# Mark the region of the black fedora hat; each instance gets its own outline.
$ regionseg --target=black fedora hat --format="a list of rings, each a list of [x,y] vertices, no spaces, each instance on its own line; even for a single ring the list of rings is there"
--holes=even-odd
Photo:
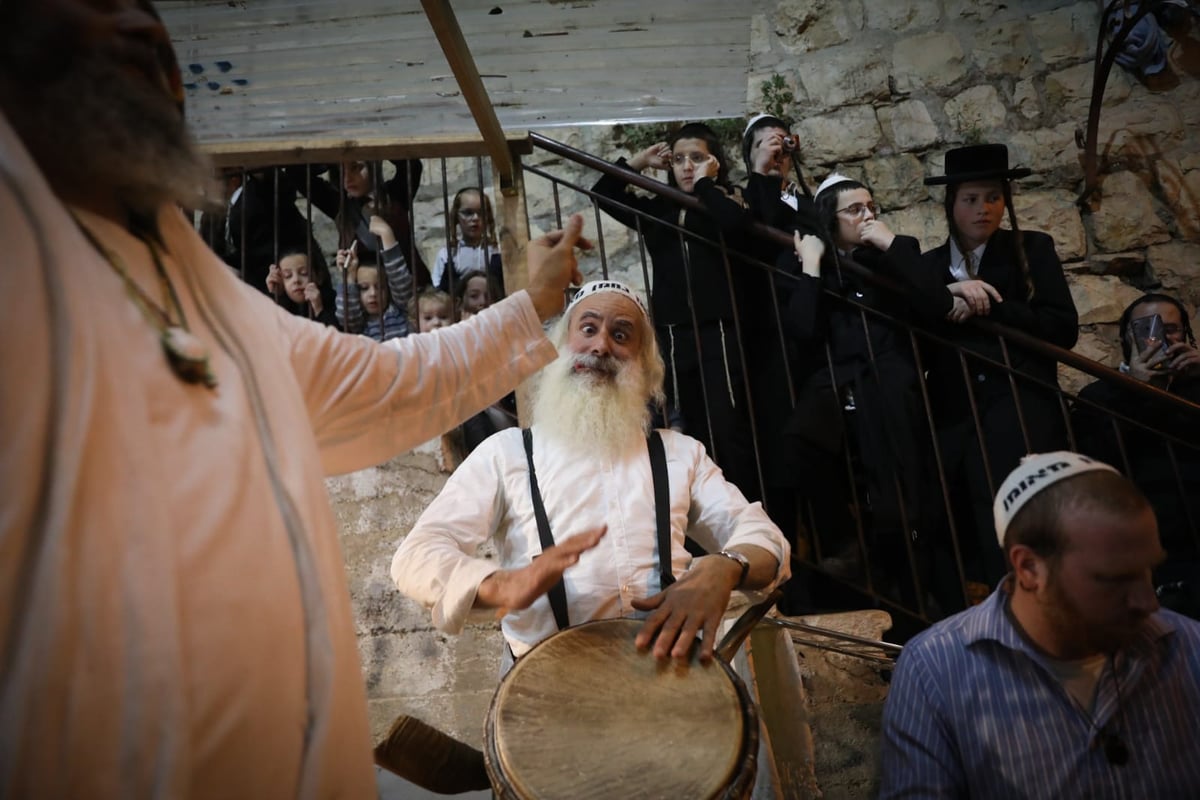
[[[992,180],[1008,180],[1026,177],[1032,173],[1031,169],[1022,167],[1010,169],[1008,163],[1008,150],[1004,144],[980,144],[951,149],[945,155],[945,175],[925,178],[925,185],[957,184],[969,181]]]

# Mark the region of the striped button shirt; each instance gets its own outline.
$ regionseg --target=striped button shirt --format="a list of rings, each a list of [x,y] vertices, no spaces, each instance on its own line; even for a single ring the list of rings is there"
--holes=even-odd
[[[1200,623],[1162,609],[1147,619],[1137,638],[1104,667],[1090,719],[1074,704],[1041,655],[1020,635],[1005,612],[1006,595],[1002,586],[980,605],[941,622],[911,641],[897,664],[883,716],[881,798],[1063,798],[1154,800],[1200,798]],[[1121,767],[1107,762],[1099,731],[1117,735],[1129,751],[1128,762]]]

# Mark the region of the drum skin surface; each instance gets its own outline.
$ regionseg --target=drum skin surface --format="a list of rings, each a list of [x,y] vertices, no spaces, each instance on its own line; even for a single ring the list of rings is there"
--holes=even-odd
[[[717,659],[705,666],[694,659],[684,665],[672,660],[657,661],[649,651],[639,652],[633,644],[641,620],[619,619],[587,623],[562,631],[539,644],[515,664],[497,689],[488,715],[485,756],[495,792],[507,800],[583,800],[587,798],[731,798],[747,796],[753,782],[758,733],[756,712],[743,685],[729,666]]]

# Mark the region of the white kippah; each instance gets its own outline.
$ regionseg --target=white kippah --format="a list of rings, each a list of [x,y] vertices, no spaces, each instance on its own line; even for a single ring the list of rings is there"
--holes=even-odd
[[[827,177],[818,187],[814,197],[818,196],[828,188],[839,183],[852,180],[852,179],[835,171]]]
[[[642,300],[632,289],[622,282],[610,280],[598,280],[586,283],[578,291],[571,300],[564,313],[569,315],[572,309],[584,298],[602,292],[611,292],[623,295],[634,301],[644,316],[648,319],[649,317],[647,310]]]
[[[1041,491],[1058,482],[1087,472],[1107,470],[1119,474],[1114,467],[1071,451],[1058,451],[1047,453],[1026,455],[999,487],[993,506],[995,527],[999,544],[1003,548],[1006,531],[1012,520],[1023,506]]]
[[[745,127],[743,134],[743,140],[749,134],[752,128],[759,122],[764,119],[779,123],[783,128],[787,128],[786,124],[778,117],[769,113],[759,113],[750,118]]]

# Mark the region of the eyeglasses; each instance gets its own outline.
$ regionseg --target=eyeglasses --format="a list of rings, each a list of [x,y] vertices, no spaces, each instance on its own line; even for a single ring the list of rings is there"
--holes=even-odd
[[[472,219],[479,218],[482,212],[478,209],[460,209],[458,212],[459,217],[463,219]]]
[[[683,166],[686,162],[690,161],[694,167],[706,163],[711,156],[707,154],[695,152],[693,153],[679,153],[673,155],[671,161],[676,166]]]
[[[879,207],[873,202],[867,203],[856,203],[841,209],[837,209],[837,213],[844,213],[851,217],[859,217],[863,215],[865,211],[870,211],[873,216],[878,216],[879,212]]]

